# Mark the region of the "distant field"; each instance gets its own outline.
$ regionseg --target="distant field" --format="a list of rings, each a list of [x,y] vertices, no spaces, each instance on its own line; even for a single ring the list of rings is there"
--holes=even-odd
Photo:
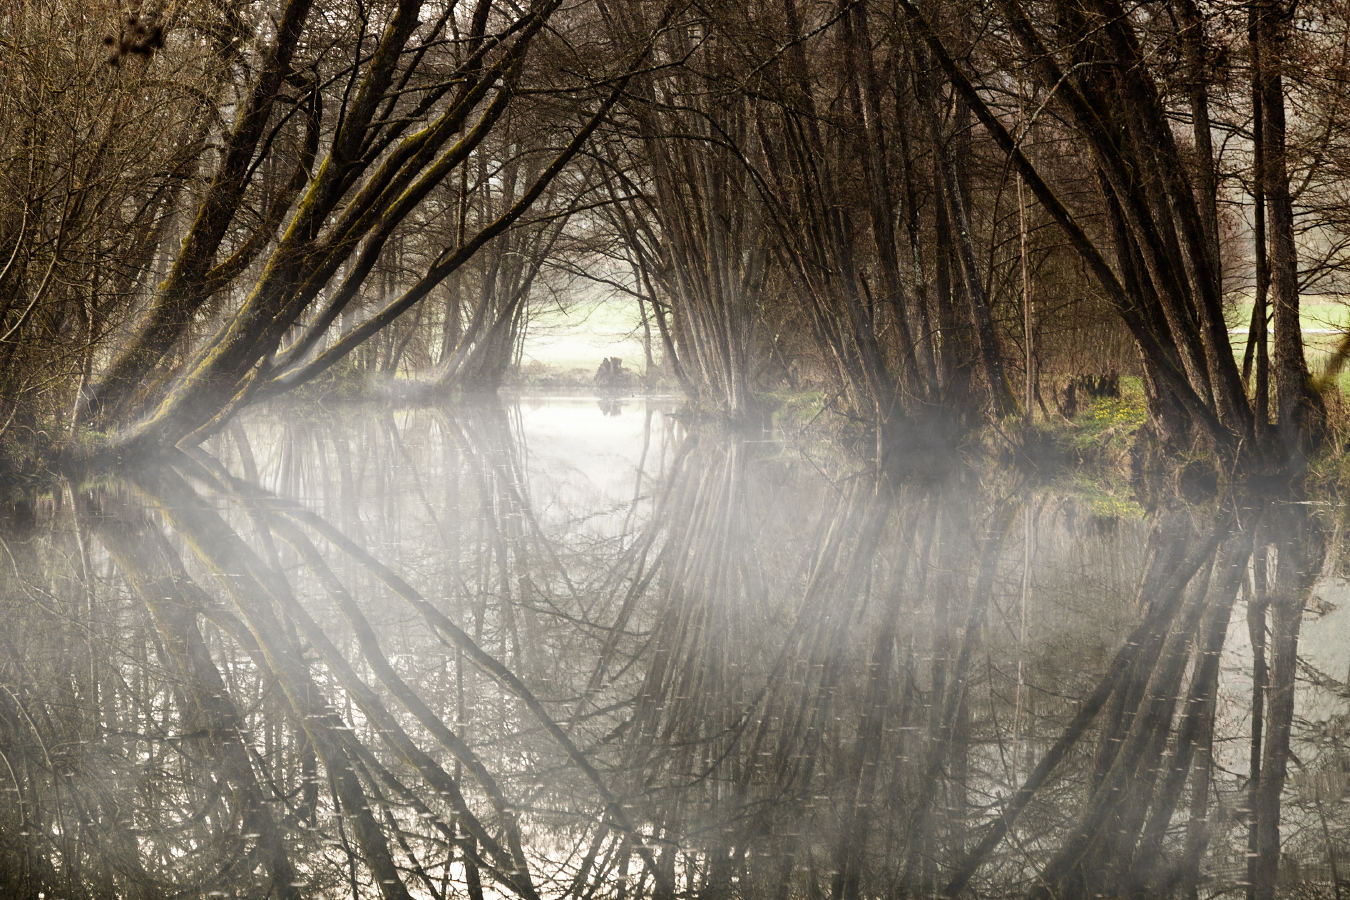
[[[1331,301],[1310,301],[1305,298],[1301,303],[1300,317],[1304,330],[1350,330],[1350,304]],[[1250,322],[1252,307],[1251,302],[1241,302],[1228,307],[1227,320],[1230,330],[1241,329],[1245,332]]]
[[[1300,319],[1304,332],[1305,351],[1312,374],[1316,376],[1324,372],[1326,362],[1346,332],[1350,332],[1350,305],[1339,302],[1310,301],[1305,298],[1300,305]],[[1232,346],[1240,364],[1247,345],[1247,336],[1252,310],[1252,303],[1238,303],[1228,309],[1227,318]],[[1342,372],[1337,380],[1342,392],[1350,393],[1350,372]]]
[[[1350,305],[1338,302],[1309,301],[1305,298],[1301,304],[1300,319],[1304,332],[1305,349],[1313,372],[1317,373],[1344,333],[1350,330]],[[1252,303],[1238,303],[1229,308],[1227,318],[1231,341],[1236,353],[1240,355],[1245,352],[1252,309]]]
[[[636,303],[617,300],[602,300],[575,303],[565,311],[553,306],[533,312],[525,341],[523,364],[538,363],[553,369],[583,369],[594,372],[604,357],[621,356],[626,368],[641,372],[644,366],[641,321]],[[1350,304],[1304,300],[1301,315],[1310,365],[1317,372],[1344,332],[1350,332]],[[1252,304],[1239,302],[1228,307],[1227,320],[1234,352],[1241,357],[1246,345],[1246,330],[1250,320]],[[653,333],[653,353],[660,359],[660,337]]]
[[[526,335],[522,365],[527,366],[533,362],[560,369],[582,368],[594,371],[605,357],[621,356],[626,368],[641,372],[644,368],[643,336],[639,311],[636,303],[613,300],[576,303],[565,311],[553,307],[533,312]],[[659,357],[659,335],[654,334],[654,353]]]

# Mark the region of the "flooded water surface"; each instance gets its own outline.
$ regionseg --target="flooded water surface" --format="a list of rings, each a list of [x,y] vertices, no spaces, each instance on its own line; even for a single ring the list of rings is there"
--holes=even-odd
[[[120,478],[60,487],[4,522],[0,577],[0,895],[18,897],[819,898],[904,897],[1342,897],[1350,890],[1350,595],[1340,577],[1343,510],[1332,504],[1251,495],[1145,507],[1097,488],[1049,487],[992,469],[886,473],[773,441],[685,430],[662,402],[526,398],[514,404],[308,417],[297,412],[246,419],[195,453]]]

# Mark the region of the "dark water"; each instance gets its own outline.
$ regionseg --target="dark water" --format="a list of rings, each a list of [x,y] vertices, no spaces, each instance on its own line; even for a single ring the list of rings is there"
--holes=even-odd
[[[330,421],[294,413],[244,422],[197,454],[129,478],[61,488],[0,530],[0,896],[9,897],[892,897],[1350,897],[1349,609],[1339,567],[1344,512],[1336,505],[1239,496],[1148,510],[1095,488],[1045,488],[993,469],[891,474],[773,443],[685,433],[657,402],[602,409],[586,401],[524,401],[517,406],[374,413]]]

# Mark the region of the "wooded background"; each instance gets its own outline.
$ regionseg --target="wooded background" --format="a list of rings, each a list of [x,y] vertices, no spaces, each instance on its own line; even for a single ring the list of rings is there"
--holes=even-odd
[[[874,431],[883,450],[922,437],[944,443],[990,420],[1056,414],[1052,388],[1073,376],[1142,378],[1154,442],[1168,450],[1200,451],[1253,472],[1296,466],[1326,433],[1326,384],[1311,377],[1300,322],[1301,303],[1339,299],[1347,235],[1347,11],[1343,3],[1067,0],[952,3],[779,0],[762,4],[668,0],[507,3],[328,0],[103,3],[14,0],[0,14],[0,437],[10,467],[91,444],[126,455],[202,440],[243,407],[317,381],[365,391],[371,373],[400,379],[403,393],[494,389],[513,368],[532,313],[586,276],[638,304],[652,358],[700,409],[736,421],[755,418],[758,391],[778,387],[823,389],[830,407]]]

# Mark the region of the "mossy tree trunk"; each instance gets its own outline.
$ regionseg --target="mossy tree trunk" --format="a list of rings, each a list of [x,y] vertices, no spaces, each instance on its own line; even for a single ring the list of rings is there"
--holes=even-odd
[[[404,0],[350,23],[353,33],[334,40],[327,55],[319,53],[322,23],[305,0],[289,0],[259,59],[237,118],[226,133],[217,166],[168,273],[108,366],[96,375],[79,412],[80,424],[111,432],[113,446],[123,455],[203,439],[247,404],[291,390],[321,374],[420,305],[431,291],[493,241],[519,242],[509,231],[535,205],[589,140],[648,53],[651,38],[631,34],[605,50],[603,67],[613,79],[577,98],[567,65],[555,65],[559,51],[548,29],[561,0],[538,0],[527,7],[481,0],[465,11],[448,4],[437,20],[425,19],[424,3]],[[502,201],[472,229],[437,247],[422,240],[423,267],[402,279],[374,310],[363,310],[363,289],[397,245],[406,262],[405,240],[419,235],[418,211],[437,208],[451,179],[481,157],[490,157],[488,176],[511,181]],[[538,261],[489,272],[509,293],[476,340],[509,356],[523,319],[522,305]],[[509,111],[530,103],[542,104],[547,125],[505,142],[488,139],[509,130]],[[401,338],[390,336],[385,359],[390,365],[409,343],[406,328]],[[569,91],[567,111],[532,98]],[[263,183],[279,166],[288,174],[280,191]],[[501,367],[483,357],[481,377],[499,377]]]

